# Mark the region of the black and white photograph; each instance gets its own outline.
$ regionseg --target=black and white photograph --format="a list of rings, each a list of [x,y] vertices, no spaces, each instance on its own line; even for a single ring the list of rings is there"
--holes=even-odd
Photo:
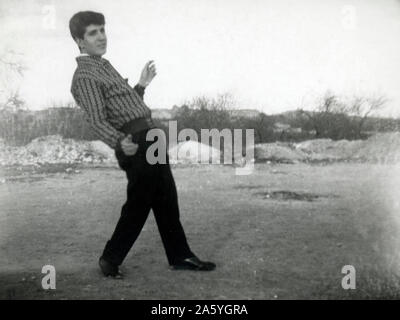
[[[118,300],[155,301],[146,311],[151,316],[177,318],[192,315],[249,315],[248,300],[398,300],[400,291],[400,0],[163,0],[67,0],[0,0],[0,300]],[[187,300],[200,302],[189,306],[178,303]]]

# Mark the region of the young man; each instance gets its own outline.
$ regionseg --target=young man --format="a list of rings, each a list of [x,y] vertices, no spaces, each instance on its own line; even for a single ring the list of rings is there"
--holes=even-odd
[[[104,16],[100,13],[86,11],[76,13],[70,20],[69,26],[72,37],[79,47],[81,54],[76,58],[77,68],[72,78],[71,92],[77,104],[85,111],[86,119],[100,139],[114,149],[119,165],[126,173],[128,181],[127,200],[122,208],[121,215],[111,239],[107,243],[99,260],[101,270],[105,276],[122,277],[119,267],[140,233],[151,209],[153,211],[171,269],[184,269],[209,271],[215,268],[215,263],[201,261],[191,252],[179,219],[179,211],[176,187],[167,156],[167,164],[158,163],[151,165],[146,159],[146,150],[152,144],[146,140],[146,133],[155,127],[151,117],[151,111],[143,101],[144,90],[157,73],[153,61],[149,61],[144,68],[138,83],[133,89],[128,83],[113,67],[108,60],[102,58],[107,48],[107,41]]]

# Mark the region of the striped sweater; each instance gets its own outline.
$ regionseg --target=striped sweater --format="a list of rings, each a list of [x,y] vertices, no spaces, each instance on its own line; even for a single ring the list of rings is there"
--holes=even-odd
[[[126,136],[120,130],[123,125],[132,120],[140,118],[151,118],[151,111],[143,101],[144,87],[137,85],[133,88],[128,84],[128,79],[124,79],[114,68],[107,59],[97,56],[87,55],[75,57],[78,65],[73,76],[71,87],[71,92],[78,106],[84,110],[86,119],[90,124],[97,136],[104,142],[114,149],[119,148],[119,142]]]

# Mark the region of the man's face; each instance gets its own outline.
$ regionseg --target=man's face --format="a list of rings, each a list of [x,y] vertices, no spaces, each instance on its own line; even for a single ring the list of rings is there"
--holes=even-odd
[[[104,25],[96,25],[90,24],[92,25],[87,26],[84,35],[83,39],[77,39],[77,43],[82,49],[82,53],[86,53],[90,55],[102,56],[106,52],[107,48],[107,37],[106,37]]]

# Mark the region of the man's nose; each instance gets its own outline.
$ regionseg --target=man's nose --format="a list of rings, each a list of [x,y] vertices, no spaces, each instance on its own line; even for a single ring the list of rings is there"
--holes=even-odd
[[[106,40],[107,38],[105,34],[99,33],[98,39],[101,40]]]

